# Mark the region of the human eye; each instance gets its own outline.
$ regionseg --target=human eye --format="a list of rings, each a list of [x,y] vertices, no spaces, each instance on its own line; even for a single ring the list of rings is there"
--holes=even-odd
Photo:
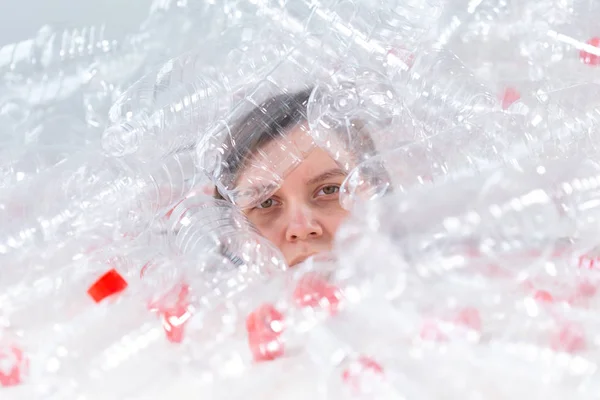
[[[278,203],[275,199],[271,198],[269,198],[256,206],[255,208],[258,209],[267,209],[272,207],[278,204]]]
[[[317,192],[317,196],[329,196],[334,195],[338,193],[340,189],[340,185],[328,185],[323,187]]]

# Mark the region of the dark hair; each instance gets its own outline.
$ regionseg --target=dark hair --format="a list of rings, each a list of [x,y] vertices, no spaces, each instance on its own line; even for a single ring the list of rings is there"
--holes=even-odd
[[[313,87],[302,91],[290,94],[281,94],[270,98],[254,108],[232,127],[231,134],[225,147],[229,149],[224,158],[225,172],[231,176],[237,175],[249,156],[257,149],[263,146],[307,120],[307,106]],[[361,132],[358,138],[353,138],[360,140],[364,150],[370,153],[375,152],[375,146],[370,135],[363,122],[353,118],[352,123],[357,130]],[[224,199],[215,187],[214,198]],[[342,137],[343,142],[347,142],[350,138]]]
[[[269,143],[283,132],[289,131],[307,119],[306,112],[308,102],[312,88],[291,94],[282,94],[270,98],[256,107],[233,126],[232,131],[232,136],[228,141],[230,152],[225,156],[224,163],[229,174],[237,174],[244,164],[247,157],[257,149]],[[215,187],[214,196],[219,199],[224,199]]]

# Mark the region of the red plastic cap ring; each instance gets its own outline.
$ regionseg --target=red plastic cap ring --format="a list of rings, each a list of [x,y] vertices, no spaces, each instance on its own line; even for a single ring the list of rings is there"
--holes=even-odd
[[[510,87],[506,88],[501,97],[502,107],[505,111],[506,110],[511,107],[510,106],[521,98],[521,96],[518,90],[514,88]]]
[[[284,356],[284,345],[280,338],[283,332],[284,326],[284,315],[271,304],[267,303],[261,305],[247,316],[246,323],[246,328],[248,336],[248,342],[254,361],[258,362],[267,361],[271,361]]]
[[[90,286],[87,292],[97,304],[108,297],[123,291],[128,286],[125,280],[115,269],[111,269]]]
[[[8,387],[20,385],[23,381],[28,371],[29,366],[29,362],[22,350],[14,346],[0,346],[0,387]]]
[[[600,37],[594,37],[589,40],[585,43],[588,45],[596,48],[596,52],[595,50],[593,54],[583,49],[580,52],[580,59],[582,63],[592,66],[596,66],[600,65],[600,57],[597,52],[600,51]]]

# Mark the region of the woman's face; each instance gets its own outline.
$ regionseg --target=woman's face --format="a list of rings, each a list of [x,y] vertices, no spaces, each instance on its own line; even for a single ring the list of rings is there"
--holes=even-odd
[[[336,231],[348,214],[339,204],[339,192],[340,186],[345,178],[345,174],[327,152],[315,147],[301,163],[286,176],[278,190],[269,198],[258,205],[244,210],[246,215],[262,234],[279,248],[285,257],[288,265],[294,266],[312,255],[330,250]],[[269,158],[277,159],[282,150],[274,141],[261,148],[261,152]],[[304,129],[298,128],[289,133],[289,139],[294,142],[306,141]],[[261,173],[247,167],[240,175],[240,180],[251,181],[253,174]]]

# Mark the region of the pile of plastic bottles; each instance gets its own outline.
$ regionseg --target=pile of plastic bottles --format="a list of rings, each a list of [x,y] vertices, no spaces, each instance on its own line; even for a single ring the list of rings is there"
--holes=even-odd
[[[600,399],[600,252],[600,136],[600,2],[572,0],[156,0],[147,4],[140,30],[115,37],[103,25],[72,28],[45,25],[34,38],[0,47],[0,399],[307,399]],[[280,251],[259,233],[237,206],[259,201],[299,162],[308,147],[326,149],[347,174],[340,192],[340,204],[352,213],[337,233],[333,250],[289,269]],[[222,155],[237,151],[230,131],[239,118],[268,98],[304,91],[311,91],[305,115],[311,140],[306,148],[286,147],[288,159],[270,161],[264,189],[242,194]],[[225,200],[212,197],[216,187]]]

